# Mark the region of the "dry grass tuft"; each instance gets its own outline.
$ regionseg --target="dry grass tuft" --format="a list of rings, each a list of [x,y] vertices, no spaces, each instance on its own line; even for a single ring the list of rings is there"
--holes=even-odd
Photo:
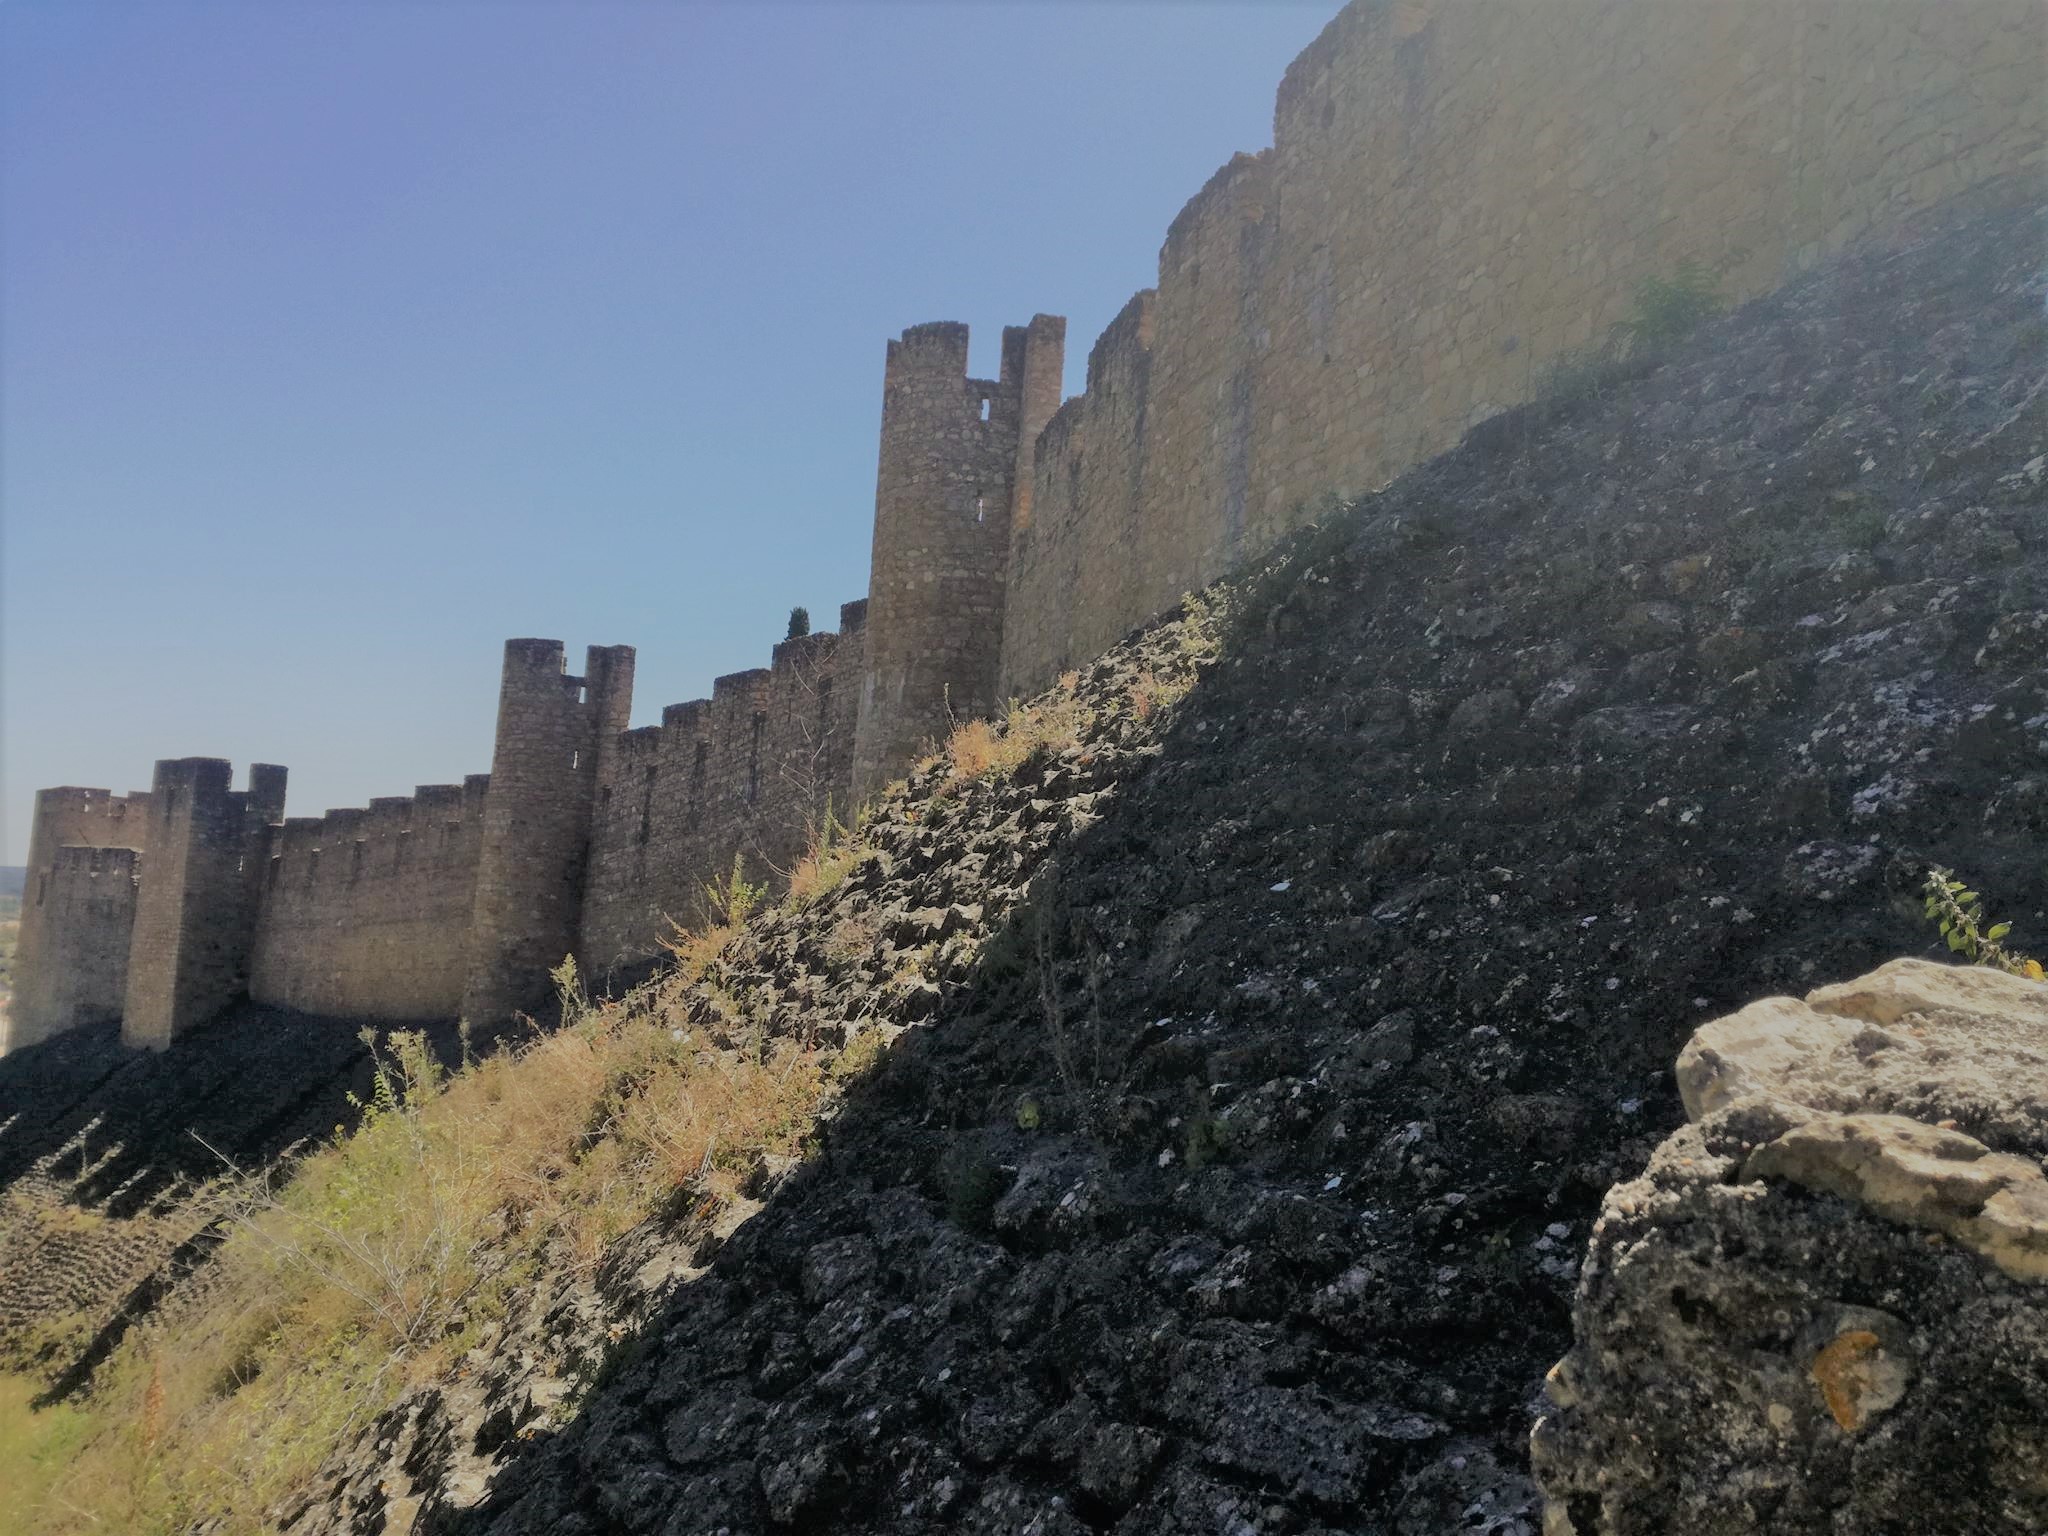
[[[970,720],[955,728],[941,750],[950,770],[939,793],[953,793],[976,781],[1010,775],[1039,748],[1058,751],[1078,744],[1091,722],[1090,713],[1074,693],[1077,673],[1063,675],[1061,689],[1028,706],[1012,700],[1002,722]]]

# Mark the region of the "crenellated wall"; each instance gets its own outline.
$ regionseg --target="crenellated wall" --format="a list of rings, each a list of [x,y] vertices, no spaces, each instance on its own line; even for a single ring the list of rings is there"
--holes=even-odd
[[[1012,537],[1000,692],[1027,692],[1302,523],[1319,495],[1367,490],[1450,445],[1474,422],[1533,395],[1561,353],[1607,336],[1646,278],[1671,276],[1686,259],[1724,265],[1729,297],[1755,296],[1860,234],[1990,179],[2042,168],[2048,9],[2034,0],[1483,0],[1357,0],[1291,65],[1278,91],[1273,148],[1226,164],[1174,221],[1160,254],[1158,282],[1097,343],[1086,395],[1063,406],[1035,461],[1034,514]]]
[[[273,830],[269,841],[249,985],[252,1000],[313,1012],[394,1020],[443,1019],[459,1013],[464,988],[488,775],[473,775],[461,785],[422,785],[413,796],[372,800],[367,809],[334,810],[319,818],[290,818]]]
[[[68,786],[41,790],[36,798],[17,946],[14,992],[0,1037],[0,1048],[23,1047],[75,1026],[100,1020],[109,1004],[117,1017],[126,974],[125,948],[116,963],[106,953],[104,938],[72,934],[73,923],[99,924],[79,903],[75,882],[67,894],[59,886],[76,880],[75,866],[61,882],[57,866],[72,850],[120,849],[136,855],[145,846],[149,805],[148,793],[117,796],[104,789]],[[134,902],[131,890],[122,921],[132,927]]]
[[[122,1015],[122,1039],[129,1046],[160,1050],[246,992],[268,828],[283,816],[286,770],[274,765],[252,764],[247,791],[232,791],[232,765],[220,759],[190,758],[157,762],[147,813],[146,870],[136,901]]]
[[[548,974],[576,946],[596,787],[602,763],[620,751],[618,739],[630,720],[634,653],[631,647],[588,647],[583,675],[569,675],[561,641],[523,638],[506,643],[489,794],[485,797],[462,1014],[475,1022],[496,1021],[547,996]]]
[[[863,680],[857,718],[852,788],[865,799],[887,782],[947,718],[987,714],[996,704],[1011,527],[1031,515],[1035,444],[1057,406],[1063,365],[1065,320],[1040,314],[1026,326],[1005,328],[999,380],[968,377],[969,328],[953,321],[914,326],[887,346]]]
[[[787,873],[827,810],[849,819],[855,722],[866,628],[866,603],[842,605],[839,630],[792,639],[775,646],[771,667],[721,677],[710,698],[667,707],[661,726],[626,732],[597,789],[579,952],[588,971],[599,983],[637,974],[675,924],[693,925],[703,916],[705,885],[730,874],[735,853],[744,860],[747,878],[757,882]]]
[[[36,978],[35,994],[19,993],[14,1001],[23,1025],[9,1042],[24,1045],[74,1027],[107,1022],[121,1018],[136,909],[141,854],[135,849],[116,846],[66,846],[57,849],[49,866],[35,870],[28,895],[38,915],[42,948],[24,974]]]
[[[740,856],[749,879],[773,879],[793,864],[828,805],[847,816],[952,723],[1033,691],[1307,520],[1319,498],[1376,487],[1537,390],[1562,357],[1609,336],[1645,282],[1699,261],[1721,269],[1729,298],[1756,295],[1855,237],[1977,185],[2038,198],[2048,154],[2048,6],[2032,0],[1354,0],[1292,64],[1278,90],[1273,147],[1222,166],[1167,229],[1154,286],[1136,294],[1091,348],[1085,393],[1060,404],[1065,321],[1047,314],[1004,331],[999,378],[970,378],[966,325],[914,325],[886,349],[869,600],[842,608],[840,630],[778,645],[769,667],[718,678],[710,698],[668,707],[659,726],[629,731],[633,650],[593,646],[576,676],[558,640],[507,642],[491,774],[282,826],[283,770],[257,766],[241,794],[215,759],[161,762],[149,796],[60,788],[39,797],[9,1048],[120,1010],[129,1041],[159,1047],[234,997],[393,1020],[463,1014],[485,1028],[547,999],[547,972],[571,952],[599,987],[633,978]]]
[[[786,876],[828,811],[848,819],[867,602],[843,604],[839,631],[793,638],[774,646],[770,666],[717,679],[711,698],[667,707],[661,726],[629,731],[634,650],[591,646],[582,675],[569,674],[561,641],[522,639],[505,643],[493,772],[313,818],[284,818],[284,770],[256,764],[247,791],[231,790],[231,765],[215,758],[160,761],[151,793],[118,798],[101,789],[55,788],[38,796],[15,1010],[0,1023],[0,1050],[18,1049],[70,1028],[120,1018],[127,1043],[159,1049],[238,998],[315,1013],[401,1022],[465,1017],[486,1031],[550,1000],[549,972],[570,954],[598,989],[611,990],[642,975],[676,925],[702,922],[705,888],[742,861],[748,881],[772,884]]]

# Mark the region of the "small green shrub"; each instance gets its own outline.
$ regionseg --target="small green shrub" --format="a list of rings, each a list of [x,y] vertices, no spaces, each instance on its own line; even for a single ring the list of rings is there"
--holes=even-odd
[[[1229,1126],[1213,1111],[1206,1093],[1197,1091],[1190,1111],[1183,1117],[1182,1136],[1182,1152],[1185,1165],[1192,1170],[1198,1170],[1227,1157],[1230,1149]]]
[[[1728,308],[1722,287],[1727,272],[1743,258],[1739,251],[1712,265],[1693,256],[1681,260],[1670,277],[1649,276],[1638,285],[1631,315],[1616,325],[1617,338],[1628,352],[1660,350],[1679,342]]]
[[[2004,947],[2011,923],[1984,924],[1980,896],[1946,869],[1935,867],[1930,869],[1924,885],[1926,917],[1937,923],[1950,951],[1964,956],[1973,963],[2038,981],[2048,979],[2041,962]]]
[[[1662,353],[1729,308],[1723,288],[1726,277],[1747,255],[1738,249],[1711,263],[1696,257],[1683,258],[1669,276],[1651,275],[1638,284],[1629,315],[1612,326],[1606,339],[1558,352],[1538,375],[1535,396],[1559,406],[1604,398],[1616,388],[1640,376]]]
[[[767,885],[746,880],[744,854],[736,852],[729,875],[706,882],[701,894],[708,926],[735,929],[742,927],[767,896]]]

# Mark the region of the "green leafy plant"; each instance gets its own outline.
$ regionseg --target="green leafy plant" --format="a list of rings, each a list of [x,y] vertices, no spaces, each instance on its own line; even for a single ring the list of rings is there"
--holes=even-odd
[[[735,853],[731,870],[726,877],[707,882],[703,889],[703,901],[709,918],[719,927],[736,928],[742,927],[768,894],[766,884],[749,882],[745,876],[744,854]]]
[[[1924,885],[1926,916],[1937,923],[1949,949],[1975,963],[2038,981],[2048,979],[2041,962],[2007,948],[2004,942],[2011,929],[2010,922],[1984,923],[1980,895],[1948,870],[1931,867]]]
[[[1613,325],[1605,338],[1558,352],[1540,372],[1535,394],[1558,405],[1603,398],[1653,365],[1656,357],[1729,308],[1723,285],[1728,274],[1747,257],[1739,248],[1710,263],[1698,257],[1683,258],[1669,276],[1652,275],[1638,283],[1629,315]]]
[[[1651,275],[1637,286],[1632,313],[1615,327],[1617,339],[1631,352],[1666,347],[1688,336],[1702,324],[1724,312],[1728,304],[1721,288],[1727,273],[1743,258],[1743,252],[1734,252],[1712,264],[1693,256],[1682,259],[1669,277]]]
[[[994,1207],[1004,1191],[1002,1169],[980,1144],[961,1139],[949,1145],[940,1160],[938,1175],[948,1218],[954,1225],[968,1232],[985,1233],[991,1229]]]

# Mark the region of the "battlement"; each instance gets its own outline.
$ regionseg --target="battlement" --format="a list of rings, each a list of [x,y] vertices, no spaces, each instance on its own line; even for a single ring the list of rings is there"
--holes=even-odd
[[[1030,520],[1033,455],[1040,432],[1059,405],[1065,321],[1042,315],[1004,332],[1001,376],[994,381],[967,376],[968,327],[951,321],[911,327],[887,347],[870,586],[852,787],[855,798],[867,796],[903,767],[952,710],[985,713],[995,702],[1011,529]]]
[[[376,797],[364,807],[335,808],[318,818],[291,818],[272,829],[247,990],[256,1001],[320,1012],[403,1021],[451,1017],[460,1007],[488,778],[479,774],[460,784],[421,785],[409,796]]]
[[[374,797],[365,808],[335,808],[320,817],[291,817],[273,827],[268,848],[267,884],[351,883],[367,875],[399,874],[418,863],[474,863],[474,836],[481,811],[481,796],[473,798],[462,785],[420,785],[412,796]]]
[[[1148,288],[1134,295],[1104,330],[1090,350],[1087,371],[1087,393],[1092,396],[1099,390],[1112,391],[1146,366],[1150,356],[1158,293]]]
[[[120,1004],[130,1039],[159,1046],[236,992],[253,942],[252,996],[325,1011],[496,1022],[547,995],[547,971],[570,952],[601,981],[640,963],[738,856],[756,878],[789,865],[827,805],[848,809],[875,793],[949,722],[1034,690],[1297,527],[1319,496],[1367,490],[1450,445],[1486,414],[1531,397],[1551,364],[1621,320],[1639,286],[1690,259],[1745,253],[1726,278],[1730,298],[1751,297],[1864,232],[1975,186],[2015,186],[2042,164],[2048,14],[2033,0],[1815,6],[1736,0],[1713,6],[1554,0],[1542,6],[1358,0],[1292,63],[1276,94],[1273,147],[1222,164],[1165,230],[1154,285],[1135,294],[1089,348],[1086,391],[1062,403],[1065,321],[1045,313],[1003,330],[996,378],[971,375],[969,326],[948,320],[910,326],[885,345],[869,595],[841,607],[839,630],[774,644],[766,666],[719,677],[709,697],[664,707],[659,726],[629,731],[634,651],[593,645],[575,674],[560,640],[506,642],[491,773],[315,818],[283,818],[284,770],[257,764],[239,793],[220,759],[167,760],[143,795],[65,785],[38,796],[22,931],[16,1030],[66,1026]]]
[[[61,843],[78,843],[109,847],[119,842],[122,833],[139,837],[151,802],[148,791],[117,795],[104,788],[61,786],[37,791],[33,832],[42,831],[53,847]]]
[[[490,791],[484,802],[462,1010],[473,1021],[495,1022],[547,995],[547,973],[575,948],[583,895],[583,879],[597,786],[630,720],[635,651],[627,646],[590,646],[581,677],[567,674],[565,646],[555,640],[519,639],[505,645]]]
[[[756,700],[771,679],[771,669],[750,669],[714,678],[712,701],[714,706],[740,699]]]
[[[275,765],[251,765],[247,790],[232,790],[233,768],[225,759],[195,758],[160,760],[154,770],[146,844],[148,873],[137,894],[121,1018],[124,1043],[155,1049],[165,1049],[179,1033],[202,1024],[247,989],[249,952],[254,939],[265,851],[284,806],[286,771]]]
[[[887,362],[892,367],[916,367],[965,376],[968,364],[970,329],[964,322],[938,321],[913,325],[887,344]]]
[[[624,733],[600,775],[593,817],[578,954],[587,973],[607,984],[639,974],[673,924],[698,922],[705,884],[728,874],[737,855],[755,879],[791,866],[827,806],[849,807],[854,730],[865,633],[865,604],[842,605],[840,631],[820,631],[774,644],[769,665],[716,678],[711,697],[665,706],[660,727]]]

